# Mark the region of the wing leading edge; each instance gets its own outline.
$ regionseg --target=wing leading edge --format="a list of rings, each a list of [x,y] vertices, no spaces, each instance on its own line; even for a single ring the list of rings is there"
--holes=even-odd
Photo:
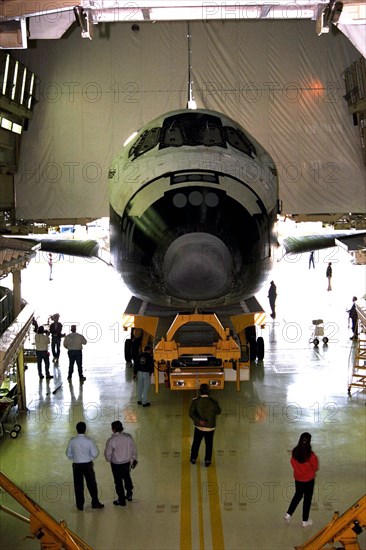
[[[366,247],[366,232],[362,232],[338,233],[326,234],[295,236],[286,237],[282,242],[286,254],[292,254],[308,252],[333,247],[339,245],[343,246],[348,250],[359,250]]]
[[[102,256],[102,249],[98,242],[94,240],[52,239],[46,239],[30,237],[22,237],[16,236],[16,241],[24,241],[33,245],[34,246],[38,245],[40,251],[58,254],[63,254],[80,257],[91,258],[95,257],[109,264],[109,262]],[[11,242],[12,237],[8,236],[3,238]]]

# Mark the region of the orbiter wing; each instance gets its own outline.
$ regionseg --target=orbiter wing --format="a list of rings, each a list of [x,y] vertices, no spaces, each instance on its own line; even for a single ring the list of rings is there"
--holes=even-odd
[[[285,254],[290,254],[303,253],[337,246],[337,245],[342,247],[349,251],[354,250],[360,250],[366,248],[366,231],[351,231],[347,232],[336,232],[329,234],[306,235],[292,236],[287,237],[283,240],[282,244],[285,250]]]

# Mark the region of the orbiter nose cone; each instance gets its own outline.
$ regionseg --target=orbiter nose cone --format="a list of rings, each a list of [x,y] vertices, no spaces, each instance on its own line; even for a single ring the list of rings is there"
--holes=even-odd
[[[229,290],[232,280],[232,260],[226,245],[218,238],[210,234],[197,232],[184,235],[176,239],[169,247],[165,255],[163,266],[163,274],[167,292],[171,296],[185,300],[209,300],[223,295]]]

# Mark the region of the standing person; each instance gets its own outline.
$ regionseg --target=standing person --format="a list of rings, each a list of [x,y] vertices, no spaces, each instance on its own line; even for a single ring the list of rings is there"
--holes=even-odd
[[[217,401],[209,396],[209,388],[208,384],[201,384],[199,391],[200,395],[192,400],[189,411],[189,417],[193,420],[195,427],[194,432],[194,436],[191,448],[190,457],[190,463],[195,464],[196,462],[201,442],[204,437],[205,441],[205,467],[211,466],[214,433],[216,425],[216,416],[220,414],[221,410]]]
[[[302,513],[303,527],[309,526],[313,523],[309,516],[313,493],[316,473],[318,469],[318,458],[312,450],[311,444],[311,434],[306,432],[301,434],[298,444],[292,451],[291,463],[294,472],[295,486],[295,493],[285,516],[286,523],[289,523],[293,514],[303,497],[303,509]]]
[[[130,469],[137,465],[137,450],[131,434],[123,433],[123,425],[119,420],[111,423],[112,432],[112,436],[107,440],[104,453],[105,459],[110,463],[118,499],[112,502],[117,506],[126,506],[126,499],[132,502],[133,490],[133,485],[130,474]]]
[[[357,340],[358,338],[358,315],[356,306],[357,298],[355,295],[352,299],[352,304],[351,308],[347,311],[351,320],[352,324],[352,328],[353,336],[349,339],[353,339]]]
[[[315,269],[314,252],[315,251],[311,251],[309,258],[309,268],[310,270],[311,266]]]
[[[148,395],[150,389],[151,381],[151,375],[154,371],[154,363],[151,346],[147,345],[144,349],[144,352],[139,355],[136,363],[134,363],[134,373],[137,378],[137,391],[138,405],[143,405],[144,408],[150,406],[150,402],[147,401]]]
[[[61,338],[65,336],[62,332],[63,325],[59,321],[60,315],[56,312],[51,318],[53,322],[52,322],[50,326],[51,342],[51,346],[53,357],[53,362],[58,363],[59,359],[60,353]]]
[[[276,317],[275,305],[277,296],[276,286],[274,282],[275,281],[271,281],[268,294],[271,310],[271,314],[270,314],[273,319],[277,318]]]
[[[76,325],[71,325],[71,332],[64,339],[64,347],[68,350],[69,362],[68,381],[71,381],[74,368],[75,360],[78,368],[79,377],[81,382],[85,381],[86,377],[83,376],[82,358],[82,346],[88,344],[84,336],[76,332]]]
[[[49,280],[52,280],[53,264],[53,260],[52,255],[50,252],[48,255],[49,274]]]
[[[46,333],[42,325],[38,327],[38,329],[35,338],[36,352],[38,373],[40,379],[44,379],[42,372],[42,361],[44,361],[45,367],[46,379],[48,380],[53,378],[49,371],[50,364],[49,357],[48,347],[50,342],[49,337]]]
[[[73,461],[73,474],[75,497],[78,510],[82,511],[84,507],[84,477],[89,492],[92,499],[92,508],[103,508],[104,504],[100,503],[98,496],[98,490],[94,471],[93,460],[98,457],[99,451],[94,440],[85,435],[86,429],[86,423],[81,421],[76,424],[77,436],[70,438],[66,451],[66,456]]]
[[[328,280],[328,286],[327,290],[330,291],[332,290],[331,284],[332,274],[332,264],[333,263],[329,262],[326,271],[326,276]]]

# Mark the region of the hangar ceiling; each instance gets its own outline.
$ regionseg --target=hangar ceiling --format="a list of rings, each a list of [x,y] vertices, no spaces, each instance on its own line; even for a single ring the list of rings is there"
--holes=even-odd
[[[267,0],[250,0],[238,1],[228,0],[224,2],[193,0],[137,0],[133,2],[114,0],[84,0],[76,4],[73,0],[57,0],[50,2],[43,0],[0,0],[0,48],[26,48],[28,39],[59,39],[76,22],[81,28],[82,37],[92,39],[95,25],[108,22],[170,21],[189,20],[211,21],[216,20],[302,20],[313,20],[316,34],[327,33],[332,25],[336,25],[362,54],[366,56],[366,3],[359,0],[330,1],[326,0],[296,0],[291,2]]]
[[[67,0],[0,0],[0,49],[21,50],[16,53],[21,68],[28,67],[37,80],[35,100],[37,115],[31,124],[24,124],[22,160],[16,157],[10,170],[8,160],[0,174],[0,186],[8,185],[13,210],[22,219],[54,220],[95,218],[107,215],[107,192],[105,171],[128,134],[163,112],[186,106],[187,70],[187,20],[192,21],[193,49],[192,79],[197,106],[225,112],[240,123],[270,151],[280,169],[281,198],[285,213],[336,219],[345,212],[362,214],[366,211],[364,177],[365,147],[361,156],[359,140],[365,142],[365,97],[361,106],[354,88],[353,69],[359,66],[364,71],[364,58],[358,59],[358,52],[366,56],[366,2],[347,0],[339,2],[299,0],[288,3],[262,0],[216,2],[195,0],[122,2],[109,0],[74,2]],[[3,151],[11,151],[7,141]]]

